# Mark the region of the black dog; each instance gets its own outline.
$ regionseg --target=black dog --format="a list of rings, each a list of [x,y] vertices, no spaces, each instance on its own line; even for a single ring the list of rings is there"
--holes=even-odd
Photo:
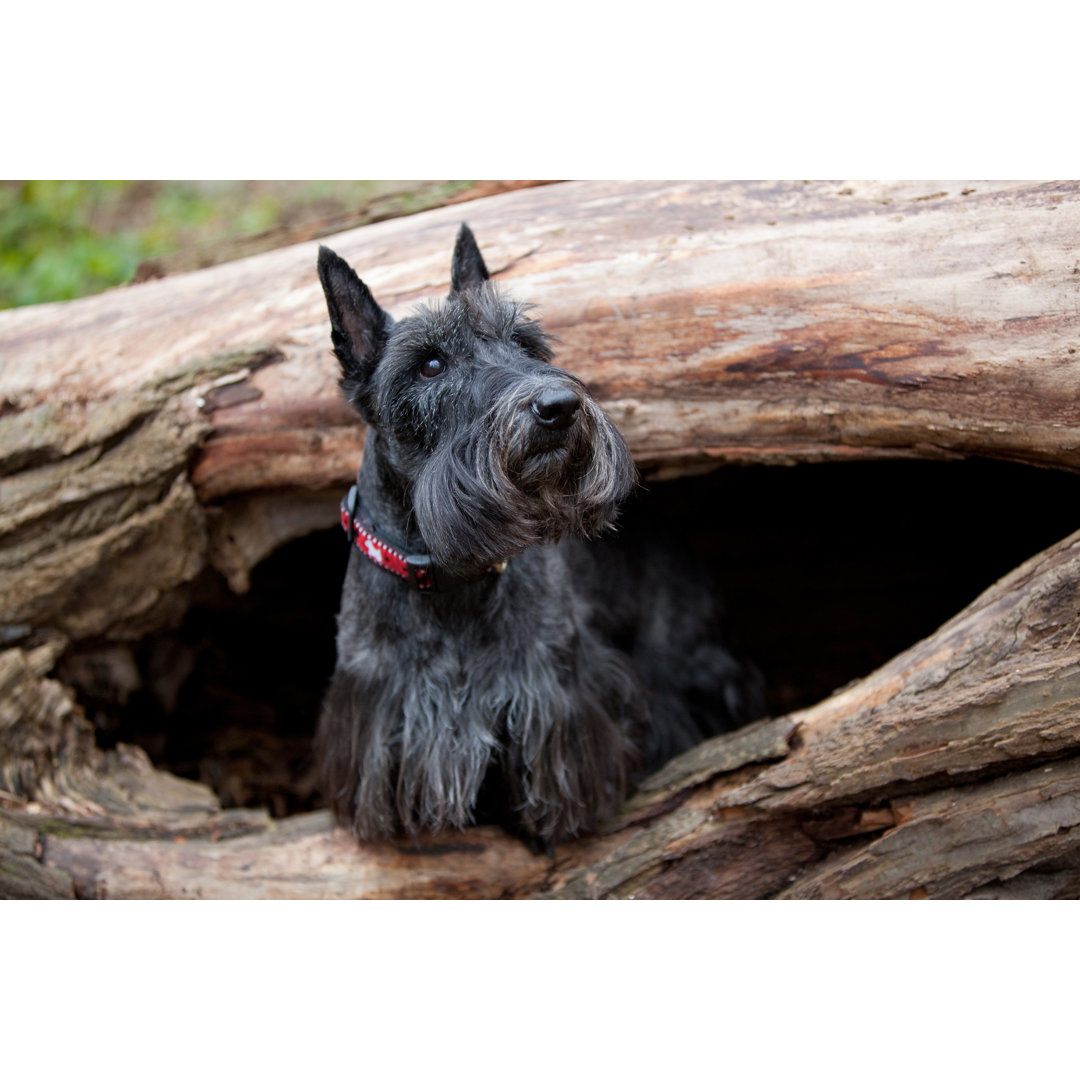
[[[749,719],[758,707],[757,678],[712,641],[715,619],[708,594],[696,580],[684,594],[668,557],[619,539],[590,544],[579,541],[610,529],[620,503],[635,486],[635,469],[623,440],[577,378],[552,366],[551,342],[525,306],[499,297],[469,228],[462,226],[454,249],[449,299],[395,323],[343,259],[321,247],[318,262],[346,397],[369,425],[362,466],[342,510],[342,522],[354,543],[342,596],[335,671],[321,717],[316,746],[326,794],[338,819],[363,840],[493,820],[543,846],[593,828],[618,810],[635,775],[710,734]]]

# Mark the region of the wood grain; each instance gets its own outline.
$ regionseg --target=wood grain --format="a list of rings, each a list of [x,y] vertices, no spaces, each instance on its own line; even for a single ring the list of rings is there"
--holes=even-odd
[[[30,851],[51,887],[85,897],[636,898],[849,898],[1080,895],[1080,634],[1076,633],[1080,592],[1079,532],[997,583],[945,626],[860,682],[810,709],[754,725],[698,746],[645,782],[620,815],[603,833],[557,847],[553,859],[531,854],[521,842],[488,827],[377,845],[358,845],[322,812],[274,822],[258,811],[220,811],[207,790],[155,772],[132,751],[67,777],[67,807],[41,802],[0,807],[0,835],[13,837],[10,855],[25,872]],[[22,886],[27,894],[45,887],[36,879]]]
[[[1080,533],[1023,564],[939,630],[868,677],[818,705],[705,744],[648,780],[610,829],[540,857],[491,829],[359,848],[317,813],[274,823],[263,813],[223,811],[207,788],[155,771],[139,750],[98,751],[70,691],[48,673],[69,642],[137,639],[183,612],[186,584],[212,564],[241,592],[253,567],[283,541],[333,521],[335,502],[362,455],[363,429],[339,399],[312,242],[72,302],[0,313],[0,680],[0,891],[12,896],[168,896],[753,897],[1080,895]],[[344,233],[330,241],[398,318],[418,301],[446,293],[453,233],[465,213],[497,278],[515,298],[532,301],[559,340],[558,362],[584,378],[624,433],[640,467],[654,477],[701,471],[726,463],[985,456],[1080,471],[1080,183],[940,182],[884,184],[586,182],[531,188]]]

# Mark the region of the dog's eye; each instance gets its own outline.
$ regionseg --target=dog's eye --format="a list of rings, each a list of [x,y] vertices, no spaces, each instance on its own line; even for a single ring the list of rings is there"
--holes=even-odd
[[[441,358],[433,356],[424,361],[420,368],[420,374],[426,378],[432,378],[442,373],[445,368],[445,363]]]

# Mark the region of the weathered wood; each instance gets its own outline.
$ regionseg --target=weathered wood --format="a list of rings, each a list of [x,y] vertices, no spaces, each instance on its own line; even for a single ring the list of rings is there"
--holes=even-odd
[[[339,399],[311,243],[79,301],[0,313],[0,641],[0,756],[0,891],[8,895],[209,896],[908,896],[1077,895],[1080,806],[1080,539],[1073,537],[1021,567],[927,640],[822,704],[704,745],[649,780],[610,829],[541,858],[491,829],[360,849],[317,814],[274,823],[263,813],[223,811],[207,788],[157,772],[132,748],[102,753],[70,692],[48,673],[68,641],[135,640],[183,612],[186,586],[209,563],[243,591],[252,567],[281,542],[333,520],[338,488],[352,476],[362,450],[363,430]],[[467,213],[491,267],[517,298],[533,301],[560,342],[559,361],[586,380],[624,432],[641,467],[654,476],[696,471],[721,463],[983,455],[1080,471],[1080,184],[632,184],[580,183],[524,190],[471,204]],[[395,315],[447,288],[448,254],[461,212],[452,207],[347,233],[332,241]]]
[[[493,272],[519,297],[538,303],[547,326],[560,337],[559,361],[583,377],[604,402],[644,470],[666,475],[728,461],[812,461],[883,456],[949,457],[978,454],[1080,469],[1080,262],[1080,184],[706,184],[559,184],[472,202],[467,210]],[[347,483],[362,451],[362,429],[339,397],[311,243],[74,302],[0,313],[0,564],[7,578],[0,623],[56,627],[73,636],[133,636],[170,616],[169,596],[210,559],[241,588],[255,559],[323,519],[294,513],[233,514],[232,540],[207,529],[197,506],[263,491],[270,500]],[[395,315],[447,287],[449,250],[461,210],[450,207],[341,234],[332,240]],[[91,584],[103,550],[124,552],[111,582]],[[97,592],[72,609],[67,597],[86,588]],[[333,514],[329,496],[317,511]]]
[[[453,182],[460,190],[449,189],[447,181],[398,181],[360,205],[328,217],[281,223],[256,235],[227,237],[209,245],[183,249],[141,261],[136,270],[134,280],[140,282],[204,268],[338,233],[380,221],[402,217],[436,206],[461,205],[497,194],[558,181],[501,180],[485,181]]]
[[[857,684],[808,710],[751,726],[697,747],[649,779],[605,833],[558,847],[553,859],[530,854],[522,843],[488,827],[390,844],[358,846],[322,812],[276,822],[252,812],[220,812],[209,802],[155,814],[144,794],[142,814],[87,809],[59,818],[7,807],[0,820],[21,836],[20,855],[36,847],[41,867],[81,896],[136,897],[734,897],[941,897],[1031,895],[1080,896],[1080,539],[1079,532],[1016,570],[930,637]]]
[[[65,899],[74,897],[74,888],[70,878],[65,872],[42,865],[43,848],[36,830],[0,816],[0,898],[23,899]]]

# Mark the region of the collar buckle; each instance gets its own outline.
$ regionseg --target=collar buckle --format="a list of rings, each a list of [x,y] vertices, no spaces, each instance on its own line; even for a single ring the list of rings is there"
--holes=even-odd
[[[350,543],[354,541],[357,535],[356,522],[356,514],[359,497],[358,488],[354,483],[340,505],[341,525],[345,532]]]

